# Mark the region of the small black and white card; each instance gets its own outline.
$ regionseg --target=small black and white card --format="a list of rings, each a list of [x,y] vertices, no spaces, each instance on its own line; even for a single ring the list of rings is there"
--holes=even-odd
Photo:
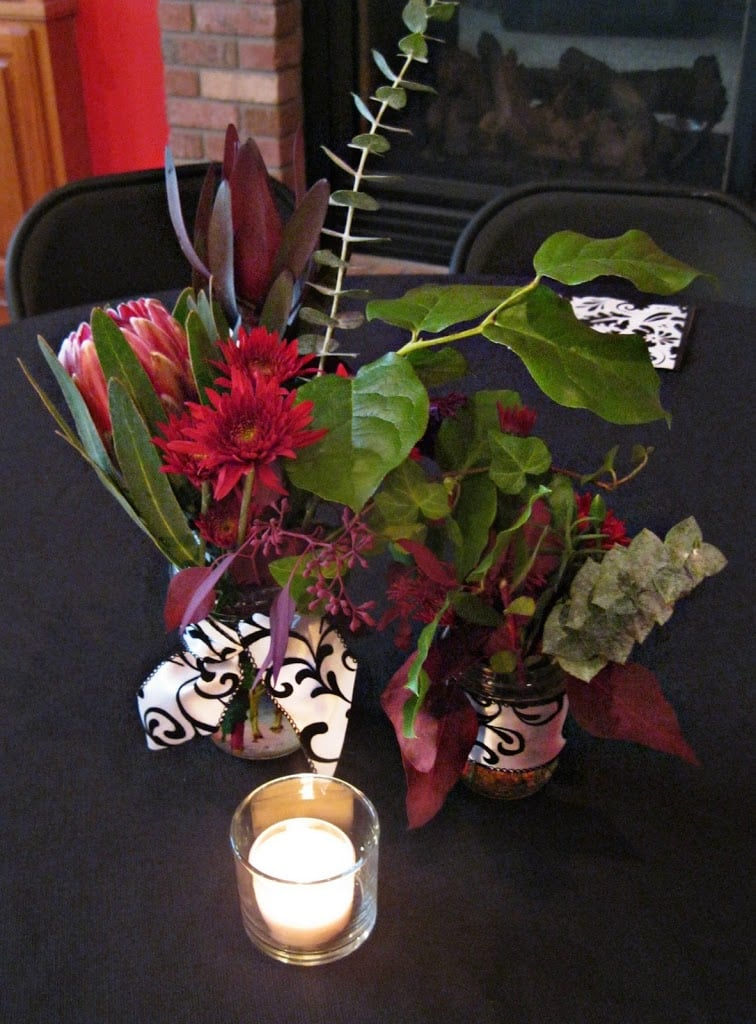
[[[632,334],[639,334],[647,341],[653,365],[658,369],[674,370],[679,369],[693,317],[694,309],[690,306],[656,303],[641,306],[637,306],[625,300],[613,298],[587,296],[574,297],[570,300],[576,316],[597,331]]]

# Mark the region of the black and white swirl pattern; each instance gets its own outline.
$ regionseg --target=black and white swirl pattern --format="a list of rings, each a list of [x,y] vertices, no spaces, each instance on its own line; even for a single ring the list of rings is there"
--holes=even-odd
[[[531,769],[548,763],[558,756],[565,744],[563,728],[568,708],[567,697],[563,693],[541,703],[516,704],[502,703],[486,698],[476,698],[467,694],[478,716],[479,730],[469,758],[487,767],[511,770]]]
[[[264,664],[271,644],[270,624],[267,615],[257,613],[232,625],[211,618],[190,626],[183,637],[184,648],[159,665],[143,684],[138,693],[138,705],[149,748],[158,749],[188,741],[195,736],[213,734],[241,681],[239,657],[243,651],[255,666]],[[325,774],[334,774],[343,745],[353,693],[357,665],[336,628],[325,619],[301,615],[292,626],[281,670],[275,677],[270,669],[263,675],[263,684],[297,733],[312,770]]]
[[[576,316],[590,325],[595,330],[603,333],[640,334],[647,343],[653,365],[658,369],[674,370],[679,367],[692,316],[691,307],[672,304],[650,303],[644,306],[637,306],[627,301],[613,298],[587,296],[583,297],[574,297],[570,300]]]

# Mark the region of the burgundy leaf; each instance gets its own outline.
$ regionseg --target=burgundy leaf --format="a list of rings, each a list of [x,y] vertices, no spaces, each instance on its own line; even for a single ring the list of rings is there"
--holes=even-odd
[[[195,270],[207,278],[209,273],[206,267],[194,249],[185,226],[181,204],[175,166],[170,149],[166,147],[165,156],[165,180],[169,213],[172,225],[181,249],[184,255]]]
[[[254,307],[261,302],[267,292],[276,255],[281,244],[282,226],[271,188],[265,163],[255,142],[250,137],[239,149],[230,179],[235,250],[235,270],[238,296]]]
[[[238,154],[240,146],[239,136],[236,127],[232,122],[227,125],[224,141],[224,149],[222,171],[224,180],[230,180],[232,176],[233,170]]]
[[[238,555],[242,548],[217,560],[212,566],[202,567],[190,567],[179,571],[170,580],[164,612],[164,620],[168,630],[179,628],[183,631],[192,622],[200,621],[211,612],[215,602],[215,585]]]
[[[567,688],[570,710],[578,724],[588,732],[600,738],[618,739],[638,743],[659,751],[677,756],[694,765],[700,764],[695,753],[683,737],[675,712],[664,696],[655,675],[645,667],[632,663],[625,665],[609,665],[588,683],[568,677]]]
[[[256,685],[270,667],[274,680],[282,667],[288,644],[289,634],[295,611],[295,605],[288,584],[281,589],[272,602],[269,615],[271,640],[268,652],[259,667],[255,680]]]
[[[205,265],[208,261],[208,248],[209,228],[218,180],[219,173],[217,164],[210,164],[204,180],[195,214],[194,231],[194,248],[199,258]],[[195,269],[195,277],[199,277],[199,280],[194,280],[194,288],[198,291],[205,285],[208,279],[208,272],[206,267],[204,274],[200,273]]]
[[[329,204],[330,189],[326,179],[320,179],[310,188],[283,228],[280,245],[273,269],[274,275],[285,269],[289,270],[296,280],[303,274],[314,251],[318,245]]]
[[[231,323],[235,324],[238,317],[234,277],[234,231],[232,221],[232,197],[228,183],[222,180],[216,194],[210,221],[208,240],[208,260],[213,279],[214,291],[222,306],[225,314]]]
[[[429,579],[447,588],[455,586],[457,582],[456,575],[452,566],[442,562],[426,547],[418,542],[408,539],[398,540],[398,545],[412,555],[419,568]]]
[[[439,681],[443,667],[441,657],[433,658],[438,652],[434,648],[426,665],[434,679],[416,721],[416,736],[410,740],[403,733],[403,707],[410,694],[405,685],[410,668],[417,654],[413,654],[396,672],[381,697],[383,709],[393,724],[401,752],[407,784],[406,807],[410,829],[426,824],[442,807],[447,795],[461,776],[477,733],[478,725],[475,713],[461,688]]]

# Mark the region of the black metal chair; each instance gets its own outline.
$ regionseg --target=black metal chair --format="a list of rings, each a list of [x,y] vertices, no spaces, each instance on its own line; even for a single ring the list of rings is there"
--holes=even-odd
[[[718,288],[706,280],[697,280],[685,293],[693,301],[710,301],[718,298],[749,306],[756,305],[756,218],[753,209],[731,196],[708,190],[658,185],[619,185],[556,181],[530,185],[506,191],[489,202],[474,215],[456,243],[450,265],[451,273],[505,275],[530,279],[533,275],[532,259],[539,245],[554,231],[569,229],[594,237],[614,237],[634,227],[648,233],[660,247],[672,255],[717,277]]]
[[[11,238],[6,256],[6,291],[11,319],[16,319],[82,304],[111,303],[125,298],[158,293],[181,288],[191,283],[191,269],[178,244],[169,217],[163,168],[93,177],[72,182],[48,193],[27,211]],[[191,238],[197,205],[209,163],[198,163],[176,167],[185,221]],[[293,208],[293,195],[285,185],[270,179],[282,215],[287,217]]]

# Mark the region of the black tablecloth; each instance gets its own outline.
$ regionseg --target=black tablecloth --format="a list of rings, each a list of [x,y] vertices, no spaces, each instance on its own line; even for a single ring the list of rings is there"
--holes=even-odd
[[[514,357],[482,346],[470,348],[477,381],[518,388],[540,408],[539,434],[553,438],[556,459],[584,468],[619,439],[656,444],[652,466],[615,503],[633,531],[644,524],[660,532],[690,512],[730,559],[727,570],[705,583],[643,648],[641,659],[655,668],[703,765],[702,769],[630,744],[595,740],[572,728],[556,777],[539,795],[512,805],[497,804],[457,786],[440,815],[420,832],[405,828],[403,771],[391,731],[375,700],[397,657],[378,641],[364,640],[355,706],[339,773],[373,798],[382,823],[378,923],[368,943],[340,963],[312,969],[281,965],[256,952],[242,931],[227,833],[233,809],[248,791],[275,774],[306,768],[300,756],[256,766],[222,754],[204,739],[159,754],[146,750],[134,699],[140,681],[175,644],[161,627],[166,568],[157,553],[61,439],[15,363],[20,355],[43,382],[50,380],[35,346],[38,331],[55,345],[88,311],[46,316],[0,329],[2,620],[5,638],[0,703],[3,728],[0,938],[0,1017],[10,1022],[205,1024],[409,1024],[743,1024],[751,1019],[751,945],[753,657],[752,395],[756,311],[713,304],[698,311],[682,371],[664,375],[664,398],[674,424],[620,429],[538,399]],[[390,333],[374,325],[360,333],[366,354],[376,354]],[[379,278],[377,288],[397,291],[398,281]]]

